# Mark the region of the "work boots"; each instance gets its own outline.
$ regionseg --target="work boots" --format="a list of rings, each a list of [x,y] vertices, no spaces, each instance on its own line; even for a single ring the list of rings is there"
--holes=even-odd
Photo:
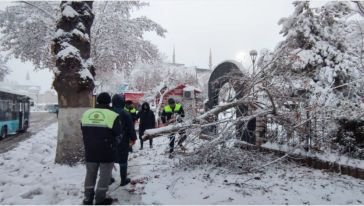
[[[100,202],[96,202],[95,205],[111,205],[115,200],[109,197],[107,197],[102,201]]]
[[[127,178],[127,164],[123,164],[125,165],[120,166],[120,173],[121,181],[120,186],[124,186],[130,183],[131,179],[130,181],[130,178]]]
[[[122,179],[120,186],[124,186],[130,183],[131,181],[131,179],[129,178],[127,178],[123,181]]]

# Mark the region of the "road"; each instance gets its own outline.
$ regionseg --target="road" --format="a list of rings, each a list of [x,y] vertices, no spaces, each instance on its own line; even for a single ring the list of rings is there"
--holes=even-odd
[[[18,134],[16,135],[11,135],[6,138],[2,140],[0,140],[0,153],[3,153],[8,151],[14,148],[18,145],[18,143],[23,141],[29,138],[34,134],[51,124],[57,121],[57,119],[56,114],[45,112],[32,112],[31,115],[30,122],[30,126],[27,132]]]

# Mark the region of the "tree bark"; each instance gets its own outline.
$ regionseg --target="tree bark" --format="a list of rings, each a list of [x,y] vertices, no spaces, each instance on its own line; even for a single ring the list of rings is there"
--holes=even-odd
[[[93,77],[95,76],[94,68],[90,58],[90,31],[94,16],[92,12],[92,2],[88,1],[70,2],[64,1],[60,4],[62,17],[57,21],[57,30],[56,35],[53,41],[52,50],[55,56],[56,65],[55,74],[53,85],[58,94],[59,110],[59,121],[56,157],[55,162],[61,164],[67,164],[71,165],[83,160],[84,156],[84,151],[81,131],[80,128],[80,119],[83,112],[88,108],[92,106],[92,94],[94,87]]]

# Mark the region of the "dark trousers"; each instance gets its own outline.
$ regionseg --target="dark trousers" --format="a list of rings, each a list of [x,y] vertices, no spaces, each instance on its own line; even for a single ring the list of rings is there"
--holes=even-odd
[[[177,144],[178,144],[179,147],[181,144],[182,146],[183,140],[184,142],[187,137],[185,130],[182,130],[178,132],[180,136],[180,138]],[[169,151],[171,154],[174,150],[175,139],[175,135],[170,135],[172,136],[169,136],[170,141],[169,144],[170,151]]]
[[[121,159],[120,159],[121,161],[119,162],[120,174],[121,181],[122,183],[125,182],[125,181],[127,177],[127,171],[128,161],[128,157],[129,153],[127,152],[122,152],[121,155]]]
[[[126,181],[127,177],[127,168],[128,164],[126,163],[119,163],[120,174],[121,182],[122,183],[124,183]]]
[[[142,138],[144,134],[145,130],[139,130],[139,137],[141,148],[142,150],[143,146],[143,142]],[[150,139],[149,140],[150,147],[152,147],[153,141],[154,140]]]
[[[93,201],[95,193],[95,188],[98,171],[100,170],[99,175],[99,179],[97,184],[96,193],[96,198],[95,196],[96,203],[99,203],[103,201],[106,197],[106,192],[107,192],[111,176],[114,163],[102,163],[86,162],[86,174],[84,186],[85,190],[85,201]]]

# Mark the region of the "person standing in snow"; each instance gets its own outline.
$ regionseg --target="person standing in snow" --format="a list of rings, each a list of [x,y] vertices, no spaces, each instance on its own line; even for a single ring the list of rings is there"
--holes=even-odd
[[[81,127],[85,151],[86,171],[85,184],[84,182],[85,192],[85,197],[82,204],[93,204],[94,196],[96,204],[108,205],[112,203],[113,199],[106,196],[110,180],[115,159],[114,152],[114,147],[117,140],[121,138],[122,130],[119,115],[111,110],[110,106],[111,98],[109,94],[105,92],[98,94],[96,107],[89,109],[83,113],[81,120]],[[98,171],[99,173],[99,179],[95,193],[95,187]]]
[[[183,108],[181,104],[180,103],[176,103],[174,99],[169,97],[168,101],[168,105],[165,106],[162,112],[161,117],[163,124],[169,124],[177,122],[182,122],[182,118],[185,116]],[[170,142],[169,147],[170,145],[170,157],[172,157],[172,154],[174,150],[175,136],[173,133],[170,137],[169,135]],[[184,130],[182,130],[178,132],[181,136],[181,137],[178,143],[179,146],[182,147],[182,142],[187,138],[186,134]]]
[[[128,101],[125,101],[124,111],[128,113],[132,118],[134,130],[135,130],[135,124],[137,120],[137,117],[138,111],[135,107],[132,101],[130,100],[126,100]],[[130,144],[129,148],[129,152],[133,152],[132,144]]]
[[[138,110],[135,107],[132,101],[130,100],[126,101],[125,100],[125,104],[124,111],[128,112],[131,115],[134,125],[135,123],[136,122],[138,118],[137,117]]]
[[[137,138],[133,123],[132,118],[128,113],[124,111],[125,101],[123,96],[118,94],[117,94],[112,97],[112,107],[113,111],[119,114],[122,126],[123,134],[123,139],[117,144],[115,153],[116,163],[119,163],[120,169],[120,175],[121,181],[120,186],[124,186],[130,183],[130,178],[127,178],[127,174],[128,158],[130,144],[134,145]]]
[[[145,130],[155,128],[155,117],[154,113],[150,108],[149,104],[146,102],[145,101],[142,105],[141,110],[137,115],[137,118],[140,118],[139,131],[140,146],[140,150],[144,149],[143,148],[143,142],[142,138],[144,134]],[[151,149],[153,147],[152,143],[152,139],[149,140],[150,146]]]

